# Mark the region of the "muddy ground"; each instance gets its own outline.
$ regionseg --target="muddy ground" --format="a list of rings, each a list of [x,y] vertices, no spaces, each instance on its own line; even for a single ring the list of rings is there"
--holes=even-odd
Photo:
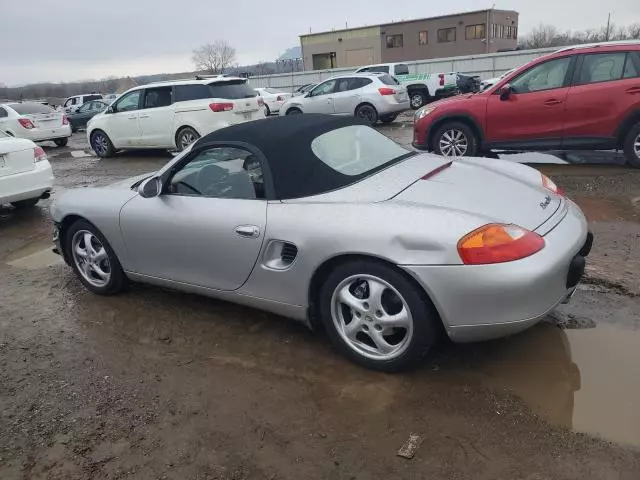
[[[0,207],[0,479],[404,479],[640,479],[640,172],[617,166],[539,166],[585,209],[596,237],[587,278],[570,305],[562,306],[538,327],[509,339],[473,345],[454,345],[445,341],[417,372],[388,376],[357,368],[335,353],[325,339],[286,319],[226,303],[145,286],[134,286],[128,293],[108,299],[89,294],[60,260],[49,253],[50,227],[45,200],[29,213]],[[103,161],[89,155],[83,133],[75,134],[67,148],[46,147],[56,176],[56,194],[67,188],[104,184],[158,168],[172,157],[164,152],[127,154]],[[396,451],[413,432],[423,440],[413,460],[396,457]],[[410,129],[398,124],[382,130],[401,143],[410,143]]]

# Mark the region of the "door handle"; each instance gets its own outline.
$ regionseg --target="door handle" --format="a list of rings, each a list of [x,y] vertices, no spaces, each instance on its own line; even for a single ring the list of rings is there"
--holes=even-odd
[[[142,115],[144,116],[140,116],[139,118],[149,118],[149,115]]]
[[[640,93],[640,86],[635,86],[627,89],[626,92],[627,93],[633,94]]]
[[[562,103],[562,101],[561,100],[553,99],[549,99],[548,101],[547,99],[544,103],[545,106],[552,106],[557,105]]]
[[[235,231],[239,236],[247,238],[254,238],[259,237],[260,233],[260,229],[254,225],[242,225],[235,227]]]
[[[128,117],[128,119],[137,119],[137,116],[130,116],[132,117]]]

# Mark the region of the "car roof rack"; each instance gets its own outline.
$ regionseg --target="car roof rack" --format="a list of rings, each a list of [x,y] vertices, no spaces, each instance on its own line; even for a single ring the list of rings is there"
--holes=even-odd
[[[555,53],[574,50],[592,48],[611,46],[637,45],[640,45],[640,40],[629,39],[631,40],[622,40],[601,42],[582,44],[575,45],[564,47],[556,51]]]
[[[230,77],[232,75],[226,74],[204,75],[196,74],[195,79],[198,80],[202,80],[220,78],[226,77]]]

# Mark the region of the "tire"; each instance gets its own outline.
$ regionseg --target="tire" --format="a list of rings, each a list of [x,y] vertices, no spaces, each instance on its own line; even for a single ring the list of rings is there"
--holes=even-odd
[[[420,90],[411,90],[409,93],[409,97],[410,105],[411,109],[416,110],[427,104],[429,97],[428,92]]]
[[[424,292],[403,274],[392,267],[378,261],[356,260],[339,265],[328,277],[321,287],[319,298],[319,312],[326,331],[333,344],[341,353],[354,362],[369,369],[387,372],[396,372],[416,367],[437,341],[440,331],[440,320],[434,306],[425,297]],[[404,310],[407,314],[403,321],[406,326],[400,327],[384,326],[385,319],[394,316],[399,323],[399,316]],[[340,292],[347,292],[349,301],[353,308],[344,303]],[[354,324],[356,333],[350,333],[347,327]],[[375,298],[382,299],[378,303]],[[379,297],[374,292],[380,292]]]
[[[68,143],[68,138],[58,138],[60,139],[55,139],[54,142],[58,147],[65,147]]]
[[[72,133],[76,133],[78,130],[78,128],[72,125],[71,126],[71,131]]]
[[[631,128],[626,137],[623,145],[624,155],[628,164],[636,168],[640,168],[640,121]]]
[[[463,156],[472,157],[476,155],[478,151],[478,139],[473,131],[468,126],[463,123],[457,122],[452,122],[444,124],[438,128],[433,137],[432,146],[434,153],[448,157],[461,157]]]
[[[100,130],[95,130],[91,135],[91,146],[94,151],[99,157],[103,158],[107,158],[111,157],[115,155],[115,149],[112,143],[107,134]]]
[[[94,293],[102,295],[113,295],[120,292],[126,288],[128,281],[116,256],[108,242],[97,228],[85,220],[77,220],[64,233],[63,245],[70,263],[76,274],[86,288]],[[87,240],[90,240],[91,247],[87,248]],[[78,252],[85,251],[84,257]],[[89,264],[85,267],[87,260],[82,259],[89,259]],[[102,274],[97,274],[99,269]]]
[[[286,115],[291,115],[302,114],[303,112],[299,109],[294,107],[287,110]]]
[[[199,139],[200,137],[199,133],[191,127],[183,127],[176,133],[176,147],[178,151],[181,151],[188,147],[192,143],[193,143]]]
[[[11,205],[15,208],[20,210],[25,209],[32,208],[37,204],[40,199],[38,198],[33,198],[29,199],[23,200],[12,202],[11,201]]]
[[[267,104],[263,105],[265,106],[265,116],[267,117],[271,115],[271,112]]]
[[[393,122],[398,116],[398,114],[391,114],[393,115],[389,115],[381,117],[380,116],[380,121],[384,124],[388,124]]]
[[[378,113],[376,109],[372,105],[368,104],[362,104],[356,108],[355,112],[355,116],[365,121],[372,126],[376,124],[378,120]]]

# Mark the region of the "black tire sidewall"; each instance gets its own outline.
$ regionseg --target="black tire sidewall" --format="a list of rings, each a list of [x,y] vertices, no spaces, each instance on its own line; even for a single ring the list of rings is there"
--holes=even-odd
[[[355,112],[355,116],[367,122],[372,126],[376,124],[379,118],[378,112],[377,111],[374,106],[373,106],[369,104],[364,104],[357,107]],[[360,117],[360,112],[365,109],[368,109],[372,111],[373,115],[373,119],[371,120],[367,118]]]
[[[62,139],[58,139],[54,140],[54,143],[59,147],[63,147],[67,145],[68,143],[68,139],[66,138]]]
[[[30,208],[34,207],[38,202],[41,199],[37,198],[30,198],[32,199],[21,200],[19,201],[11,202],[11,205],[15,208],[19,210]]]
[[[624,154],[626,160],[629,165],[635,168],[640,168],[640,158],[637,157],[634,151],[634,142],[636,138],[640,133],[640,121],[631,128],[627,135],[625,139],[623,148]]]
[[[383,117],[379,117],[381,122],[386,124],[391,123],[400,115],[398,114],[394,114],[390,115],[387,115]]]
[[[265,116],[269,116],[271,113],[270,108],[265,103]]]
[[[97,131],[92,132],[90,139],[90,146],[99,157],[104,158],[108,158],[113,156],[115,152],[115,149],[109,137],[104,131],[100,130],[95,130]],[[106,139],[108,147],[106,152],[103,155],[96,151],[93,144],[94,142],[94,137],[97,135],[102,135]]]
[[[426,96],[424,92],[420,91],[416,91],[409,93],[410,107],[411,109],[416,110],[420,108],[425,105],[426,105],[428,97]],[[413,103],[411,100],[414,95],[419,95],[421,98],[421,105],[417,107],[413,107]]]
[[[71,265],[76,275],[86,288],[94,293],[102,295],[113,295],[123,290],[127,284],[127,279],[123,271],[120,263],[115,253],[107,240],[102,234],[99,229],[86,220],[81,219],[76,221],[64,231],[63,246]],[[109,282],[103,287],[97,287],[87,282],[78,270],[71,251],[72,246],[71,244],[74,234],[80,230],[86,230],[91,232],[100,240],[108,255],[111,268],[111,277]]]
[[[196,139],[194,142],[198,140],[200,136],[197,131],[191,127],[182,127],[178,132],[176,136],[176,147],[178,151],[182,151],[184,148],[180,145],[182,145],[180,140],[182,136],[185,132],[189,131],[193,134]]]
[[[302,114],[303,112],[298,108],[289,108],[286,113],[286,115],[291,115]]]
[[[432,147],[435,154],[442,155],[439,145],[439,141],[445,130],[455,129],[459,130],[467,137],[468,147],[466,154],[463,156],[472,157],[478,153],[478,139],[472,130],[466,125],[459,122],[447,122],[439,127],[433,137]]]
[[[425,296],[424,292],[404,274],[392,267],[380,262],[375,261],[357,260],[340,265],[330,273],[320,289],[318,310],[326,332],[332,343],[341,353],[354,362],[368,369],[386,372],[397,372],[413,368],[419,365],[422,359],[437,341],[440,329],[438,325],[440,321],[434,306]],[[346,344],[337,331],[332,319],[331,308],[331,300],[335,289],[341,281],[353,275],[372,275],[383,279],[393,286],[403,297],[409,306],[413,321],[413,336],[408,347],[401,355],[390,360],[375,360],[362,356]]]

